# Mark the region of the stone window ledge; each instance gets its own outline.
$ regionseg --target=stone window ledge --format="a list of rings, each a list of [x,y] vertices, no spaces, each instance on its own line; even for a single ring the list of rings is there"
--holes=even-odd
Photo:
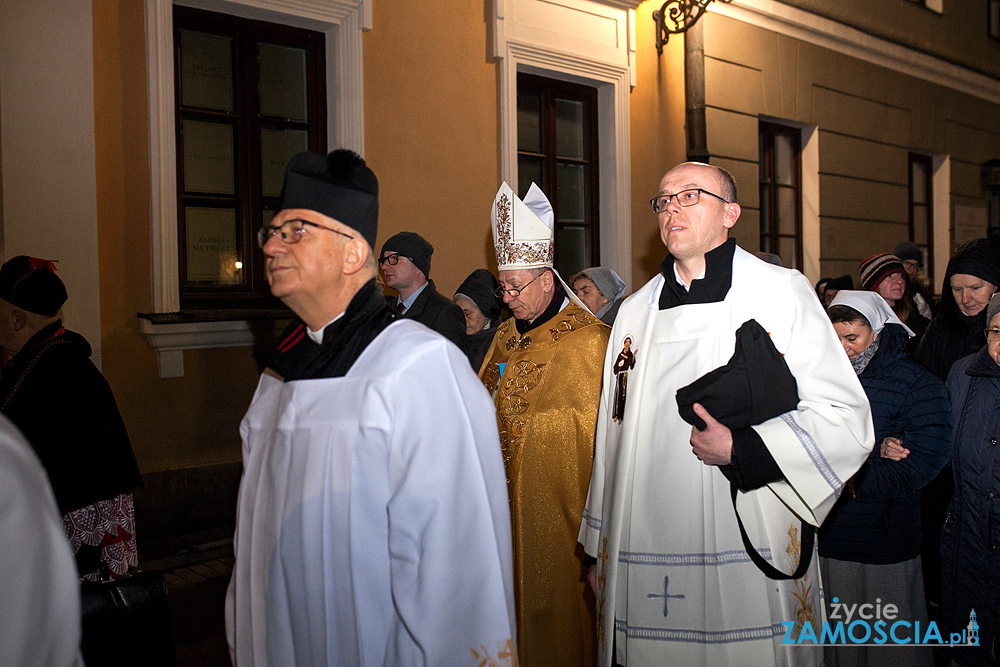
[[[159,378],[175,378],[184,376],[183,356],[184,350],[218,348],[253,347],[262,328],[272,329],[279,321],[292,317],[288,311],[271,311],[233,312],[204,311],[199,312],[155,313],[138,313],[140,330],[157,354]]]

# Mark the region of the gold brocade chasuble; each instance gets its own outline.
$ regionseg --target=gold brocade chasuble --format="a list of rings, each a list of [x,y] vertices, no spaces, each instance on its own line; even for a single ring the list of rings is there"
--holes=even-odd
[[[584,574],[577,538],[590,480],[604,357],[611,329],[572,302],[551,319],[521,336],[511,318],[501,324],[480,370],[480,377],[494,397],[510,499],[514,555],[514,582],[517,617],[519,664],[523,667],[576,667],[593,664],[595,627],[594,600]]]

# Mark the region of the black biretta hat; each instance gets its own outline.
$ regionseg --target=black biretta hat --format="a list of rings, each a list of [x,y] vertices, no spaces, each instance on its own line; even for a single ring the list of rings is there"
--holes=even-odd
[[[376,176],[359,155],[347,149],[337,149],[324,157],[308,151],[297,154],[290,160],[286,169],[285,178],[278,204],[278,210],[296,208],[312,210],[332,218],[358,231],[373,249],[377,231],[378,205],[378,184]]]
[[[20,255],[9,260],[0,267],[0,298],[25,311],[46,316],[55,316],[67,299],[67,292],[64,284],[55,273],[53,261]]]
[[[750,319],[737,330],[735,352],[727,364],[706,374],[694,382],[678,390],[676,396],[680,414],[685,421],[702,431],[707,425],[693,410],[693,403],[699,403],[719,422],[731,429],[756,425],[796,408],[798,404],[797,384],[782,356],[774,346],[768,334],[756,320]]]

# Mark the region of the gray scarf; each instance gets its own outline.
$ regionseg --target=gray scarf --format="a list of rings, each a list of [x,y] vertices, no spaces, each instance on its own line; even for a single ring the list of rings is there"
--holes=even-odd
[[[852,366],[859,377],[873,357],[877,350],[879,345],[879,339],[877,338],[870,346],[852,359],[850,359]]]

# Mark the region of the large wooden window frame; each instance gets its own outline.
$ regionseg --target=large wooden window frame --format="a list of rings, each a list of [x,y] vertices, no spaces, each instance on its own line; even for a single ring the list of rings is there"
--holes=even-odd
[[[908,162],[908,240],[916,243],[924,250],[925,261],[924,272],[930,276],[934,275],[934,209],[933,188],[934,168],[932,156],[915,153],[909,153]],[[917,226],[915,210],[923,208],[925,212],[924,233],[925,242],[921,243],[917,241]],[[921,165],[926,175],[925,182],[921,185],[914,182],[914,164]],[[923,202],[918,204],[918,187],[922,192]]]
[[[794,127],[759,121],[759,146],[760,246],[761,251],[779,255],[779,238],[790,238],[794,239],[794,250],[795,266],[790,268],[804,269],[802,204],[803,185],[802,178],[802,130]],[[775,172],[775,139],[779,135],[790,139],[793,147],[792,156],[793,184],[778,184]],[[794,234],[782,234],[779,227],[778,210],[778,193],[779,189],[792,190],[795,209]]]
[[[553,207],[555,222],[555,234],[558,239],[561,229],[567,226],[583,226],[587,228],[588,240],[588,266],[600,266],[599,185],[598,134],[597,114],[598,110],[598,94],[595,88],[540,76],[519,72],[517,76],[517,93],[533,93],[541,98],[541,124],[542,150],[538,153],[518,150],[516,155],[543,159],[542,182],[538,184],[549,199]],[[556,155],[556,123],[555,102],[557,98],[583,102],[584,125],[584,159],[579,159]],[[555,188],[557,181],[557,167],[560,162],[586,166],[584,185],[586,189],[584,222],[560,218],[559,204]],[[554,264],[557,268],[561,267],[559,242],[555,246]],[[518,196],[524,196],[525,192],[518,192]]]
[[[327,132],[325,38],[322,33],[282,25],[180,6],[174,6],[175,111],[177,164],[178,270],[181,310],[266,310],[283,308],[270,294],[263,271],[264,257],[256,244],[256,232],[264,220],[264,211],[274,209],[276,198],[262,195],[260,131],[264,129],[308,131],[308,150],[325,153]],[[185,209],[190,206],[235,209],[237,221],[237,245],[243,266],[240,283],[231,286],[188,282]],[[225,36],[232,39],[234,100],[233,112],[227,112],[182,106],[180,67],[181,35],[184,30]],[[235,194],[231,195],[186,192],[184,188],[183,125],[185,120],[227,123],[234,127]],[[261,115],[258,91],[257,44],[300,47],[306,51],[307,118],[305,122]]]

